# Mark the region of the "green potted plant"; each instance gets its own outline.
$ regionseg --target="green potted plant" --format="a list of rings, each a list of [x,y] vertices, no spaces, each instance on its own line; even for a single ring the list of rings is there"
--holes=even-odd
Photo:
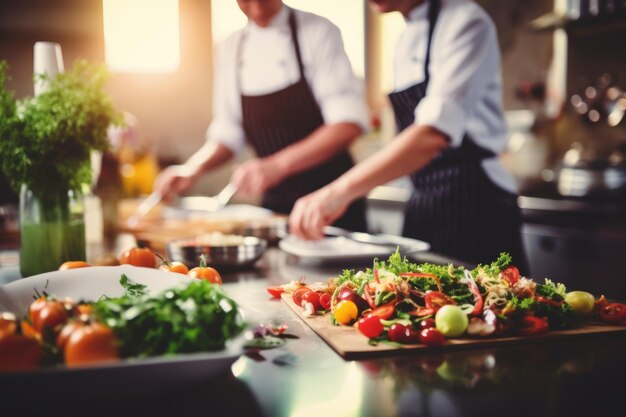
[[[108,147],[106,132],[109,125],[121,123],[121,116],[103,90],[108,74],[105,68],[79,60],[71,70],[49,78],[44,75],[38,75],[48,86],[48,91],[34,98],[15,99],[13,93],[7,90],[8,66],[6,62],[0,62],[0,166],[11,185],[20,195],[20,266],[22,275],[27,276],[57,269],[62,262],[69,260],[85,260],[85,239],[83,195],[90,187],[92,173],[90,159],[91,151],[104,150]]]

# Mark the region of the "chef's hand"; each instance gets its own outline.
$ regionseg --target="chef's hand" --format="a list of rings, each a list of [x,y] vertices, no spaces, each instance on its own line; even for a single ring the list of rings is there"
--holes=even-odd
[[[234,171],[231,177],[231,183],[237,187],[238,194],[245,197],[256,197],[261,195],[270,188],[276,185],[282,180],[282,176],[278,170],[266,159],[259,158],[247,161],[237,167]]]
[[[331,224],[345,212],[350,202],[345,193],[338,192],[329,185],[318,190],[299,199],[296,203],[289,217],[289,232],[303,239],[310,240],[317,240],[324,237],[323,227]]]
[[[159,174],[155,180],[154,191],[160,194],[166,200],[183,192],[189,189],[194,182],[197,175],[197,171],[185,165],[173,165],[168,167]]]

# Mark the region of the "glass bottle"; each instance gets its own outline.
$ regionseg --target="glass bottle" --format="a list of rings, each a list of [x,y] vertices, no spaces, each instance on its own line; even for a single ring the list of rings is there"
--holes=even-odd
[[[84,202],[83,196],[79,193],[71,190],[59,195],[42,197],[34,194],[26,185],[22,185],[20,196],[19,214],[20,222],[20,265],[21,275],[25,277],[45,272],[57,270],[62,263],[66,261],[86,260],[86,242],[85,235]]]

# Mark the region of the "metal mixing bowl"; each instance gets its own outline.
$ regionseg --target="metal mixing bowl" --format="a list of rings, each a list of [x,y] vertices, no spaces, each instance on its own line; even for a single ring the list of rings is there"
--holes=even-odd
[[[243,237],[242,243],[235,245],[210,245],[195,239],[185,239],[170,241],[167,245],[167,250],[168,256],[171,261],[179,261],[191,268],[199,265],[201,255],[204,255],[208,266],[231,268],[239,268],[251,265],[261,257],[267,248],[268,244],[266,240],[251,236]]]

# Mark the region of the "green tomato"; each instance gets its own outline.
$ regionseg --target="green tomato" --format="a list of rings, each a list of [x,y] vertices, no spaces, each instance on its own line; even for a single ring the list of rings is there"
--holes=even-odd
[[[437,311],[435,318],[436,329],[440,331],[445,337],[455,337],[459,336],[465,332],[468,326],[468,318],[461,308],[455,305],[445,305]]]
[[[595,299],[593,295],[587,292],[581,291],[573,291],[566,294],[565,302],[571,306],[575,313],[581,315],[585,315],[589,314],[593,310],[595,303]]]

